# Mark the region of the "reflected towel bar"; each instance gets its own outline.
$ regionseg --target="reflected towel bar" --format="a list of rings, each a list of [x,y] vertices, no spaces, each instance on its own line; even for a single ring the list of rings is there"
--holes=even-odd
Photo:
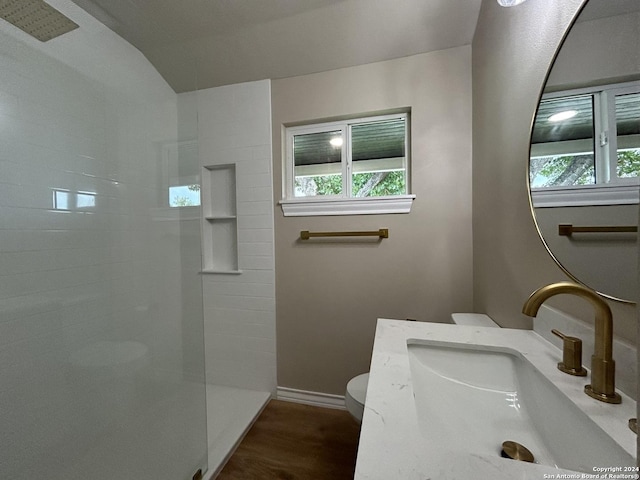
[[[300,240],[307,240],[313,237],[355,237],[372,236],[379,237],[380,239],[389,237],[388,229],[381,229],[374,231],[358,231],[336,232],[320,232],[300,231]]]
[[[638,226],[574,226],[571,224],[558,224],[558,234],[561,236],[570,236],[574,233],[634,233],[638,231]]]

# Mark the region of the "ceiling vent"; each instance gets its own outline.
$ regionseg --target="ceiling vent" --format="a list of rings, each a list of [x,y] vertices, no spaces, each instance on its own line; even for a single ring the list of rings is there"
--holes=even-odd
[[[41,0],[0,0],[0,17],[37,39],[43,42],[45,42],[63,34],[78,28],[78,25],[57,10]]]

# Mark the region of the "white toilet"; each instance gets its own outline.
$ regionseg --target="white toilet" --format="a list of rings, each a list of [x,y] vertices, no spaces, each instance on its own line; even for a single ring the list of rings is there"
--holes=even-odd
[[[366,394],[368,383],[369,373],[364,373],[352,378],[348,383],[346,388],[345,399],[346,408],[356,421],[360,422],[361,424],[363,416]]]
[[[369,373],[365,373],[352,378],[347,384],[345,396],[345,404],[348,411],[358,423],[362,422],[363,415],[369,376]],[[499,327],[489,316],[482,314],[455,313],[451,315],[453,324],[471,326],[494,327]]]

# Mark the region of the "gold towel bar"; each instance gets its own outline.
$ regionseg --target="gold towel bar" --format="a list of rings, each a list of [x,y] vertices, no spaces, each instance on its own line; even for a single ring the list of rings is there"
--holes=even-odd
[[[343,237],[348,236],[352,237],[373,236],[381,238],[388,238],[389,236],[388,229],[380,229],[376,231],[358,231],[336,232],[320,232],[300,231],[300,239],[307,240],[313,237]]]
[[[638,226],[574,226],[571,224],[558,224],[558,234],[561,236],[570,236],[574,233],[633,233],[638,231]]]

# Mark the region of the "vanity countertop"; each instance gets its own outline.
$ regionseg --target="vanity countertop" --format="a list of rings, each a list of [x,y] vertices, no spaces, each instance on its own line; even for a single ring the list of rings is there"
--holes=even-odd
[[[489,478],[498,480],[558,478],[559,473],[576,473],[539,464],[525,464],[495,456],[478,455],[441,446],[436,438],[429,438],[419,431],[407,349],[407,340],[414,339],[480,345],[512,349],[519,352],[628,453],[635,458],[636,436],[627,426],[629,419],[636,416],[636,402],[624,394],[622,404],[612,405],[596,401],[583,393],[583,387],[589,381],[583,377],[572,377],[561,372],[555,367],[562,358],[562,352],[533,331],[379,319],[377,325],[354,480],[385,480],[394,479],[411,480]],[[614,465],[594,465],[594,467],[617,467]]]

